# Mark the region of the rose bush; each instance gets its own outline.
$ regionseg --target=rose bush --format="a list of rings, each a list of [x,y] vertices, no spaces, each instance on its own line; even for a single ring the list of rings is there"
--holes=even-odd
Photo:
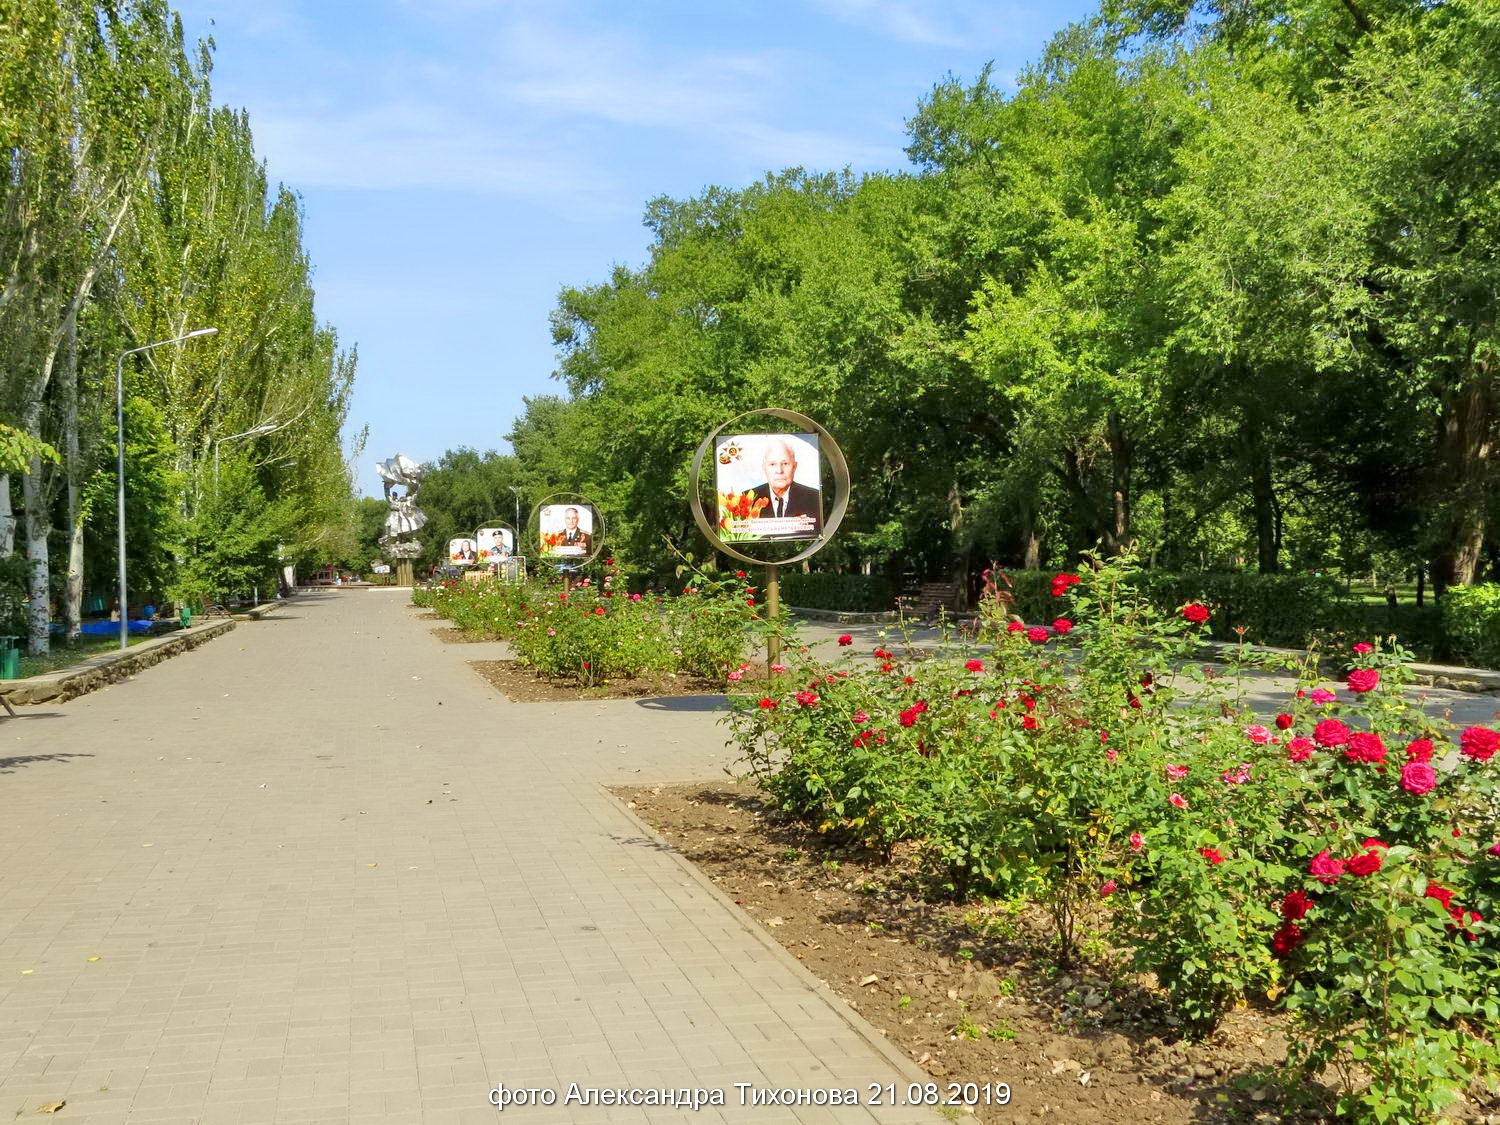
[[[1272,716],[1256,716],[1243,703],[1245,652],[1231,653],[1227,672],[1192,664],[1192,651],[1213,623],[1211,604],[1154,607],[1140,592],[1127,558],[1054,578],[1049,595],[1072,628],[1066,640],[1015,629],[1003,585],[987,587],[978,642],[927,660],[900,646],[790,664],[781,691],[737,703],[730,720],[751,772],[782,806],[825,832],[848,835],[885,850],[907,841],[933,878],[961,894],[1029,895],[1050,910],[1059,960],[1076,957],[1079,919],[1090,912],[1112,915],[1114,940],[1156,978],[1181,1021],[1201,1035],[1245,996],[1270,999],[1299,1021],[1289,1064],[1303,1074],[1337,1078],[1345,1114],[1371,1121],[1430,1119],[1474,1076],[1493,1070],[1500,991],[1491,918],[1500,874],[1494,795],[1500,734],[1475,726],[1455,736],[1410,701],[1402,650],[1364,642],[1336,687],[1319,679],[1316,655],[1296,666],[1297,686]]]
[[[723,681],[736,669],[753,639],[753,626],[762,621],[753,605],[754,593],[741,579],[700,576],[681,597],[635,594],[614,590],[616,570],[607,565],[599,582],[586,580],[565,591],[560,583],[513,584],[495,581],[451,583],[414,590],[413,601],[447,617],[474,638],[508,641],[518,660],[546,676],[592,686],[615,680],[651,675],[683,675]]]

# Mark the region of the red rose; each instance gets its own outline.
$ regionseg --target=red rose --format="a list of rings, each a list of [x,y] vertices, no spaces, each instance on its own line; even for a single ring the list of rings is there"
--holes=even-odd
[[[853,639],[851,635],[846,634],[838,636],[837,640],[838,646],[845,647],[852,645]]]
[[[1352,645],[1352,650],[1355,654],[1364,655],[1373,651],[1374,646],[1367,642],[1359,642]]]
[[[1022,622],[1012,620],[1007,625],[1007,632],[1014,633],[1023,632],[1026,628]]]
[[[604,615],[606,612],[605,607],[599,606],[594,609],[593,613],[596,615]]]
[[[1068,589],[1082,580],[1076,575],[1065,573],[1058,573],[1051,581],[1051,596],[1058,597],[1065,595]]]
[[[1375,669],[1356,669],[1349,672],[1347,679],[1347,684],[1352,691],[1362,694],[1373,690],[1378,686],[1380,679],[1379,671]]]
[[[1274,953],[1279,957],[1284,957],[1290,954],[1304,938],[1301,928],[1291,921],[1287,921],[1273,936],[1271,943]]]
[[[1372,849],[1350,858],[1347,863],[1347,870],[1352,874],[1357,876],[1366,877],[1379,871],[1383,865],[1384,853],[1377,849]]]
[[[1181,614],[1189,622],[1202,625],[1210,618],[1210,610],[1205,606],[1199,603],[1189,603],[1181,608]]]
[[[1310,874],[1325,884],[1334,884],[1341,878],[1347,868],[1344,861],[1332,858],[1329,850],[1325,849],[1310,861],[1308,870]]]
[[[1073,622],[1066,618],[1058,618],[1053,622],[1052,626],[1055,632],[1059,635],[1066,635],[1073,627]]]
[[[1294,724],[1294,718],[1289,714],[1284,713],[1276,715],[1275,726],[1280,730],[1287,730]]]
[[[1436,787],[1437,777],[1432,765],[1423,760],[1414,760],[1406,763],[1402,768],[1400,782],[1402,788],[1416,795],[1424,795]]]
[[[768,697],[763,697],[759,702],[759,707],[768,710],[774,709],[779,706],[779,701]]]
[[[1405,751],[1409,760],[1416,762],[1431,762],[1434,750],[1434,746],[1431,740],[1423,738],[1414,740],[1406,746]]]
[[[983,662],[978,659],[969,659],[965,665],[966,670],[973,672],[979,672],[983,671]]]
[[[1377,764],[1383,762],[1387,753],[1387,749],[1379,735],[1369,732],[1357,732],[1350,735],[1347,747],[1344,752],[1346,757],[1351,760]]]
[[[1313,737],[1318,745],[1331,748],[1343,745],[1348,742],[1351,734],[1350,729],[1339,720],[1329,719],[1318,722],[1314,729]]]
[[[1437,900],[1445,911],[1452,911],[1451,901],[1455,891],[1435,883],[1429,883],[1424,892],[1424,897]]]
[[[1461,734],[1460,749],[1463,755],[1477,761],[1489,761],[1500,746],[1500,734],[1487,728],[1474,726],[1465,729]]]
[[[1043,643],[1048,639],[1049,635],[1046,627],[1034,626],[1026,630],[1027,639],[1034,643]]]
[[[899,723],[904,727],[910,727],[914,725],[920,713],[916,708],[910,708],[899,713]]]
[[[1311,739],[1299,736],[1290,740],[1288,744],[1288,756],[1291,761],[1297,762],[1306,761],[1311,757],[1315,747]]]
[[[892,659],[892,653],[881,648],[877,648],[873,653],[873,657],[882,660],[888,660]]]
[[[1224,857],[1216,848],[1204,847],[1199,849],[1199,853],[1212,865],[1216,865],[1220,864],[1224,861]]]
[[[1034,716],[1028,714],[1023,716],[1022,723],[1023,729],[1030,730],[1036,730],[1038,727],[1038,722]]]
[[[1298,889],[1285,896],[1281,904],[1280,911],[1284,919],[1291,921],[1299,920],[1305,917],[1309,910],[1316,902],[1302,890]]]
[[[816,705],[819,699],[818,695],[810,691],[799,691],[795,697],[796,701],[803,707],[808,707]]]

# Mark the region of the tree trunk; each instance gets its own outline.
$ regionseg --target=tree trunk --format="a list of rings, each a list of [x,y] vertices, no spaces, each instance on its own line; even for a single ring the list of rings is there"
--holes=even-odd
[[[1111,412],[1108,421],[1108,438],[1111,457],[1111,553],[1119,554],[1128,548],[1131,536],[1130,490],[1133,451],[1118,412]]]
[[[1470,378],[1445,397],[1441,445],[1448,512],[1443,538],[1433,565],[1433,585],[1439,597],[1448,586],[1473,584],[1476,577],[1485,537],[1493,427],[1493,378],[1486,366],[1478,366]]]
[[[969,578],[971,547],[970,538],[967,531],[961,493],[958,484],[954,482],[949,485],[948,498],[952,551],[950,580],[955,588],[955,609],[961,611],[967,609],[969,602]]]
[[[1250,486],[1256,532],[1259,573],[1272,574],[1280,572],[1279,555],[1278,513],[1274,485],[1271,450],[1265,441],[1259,422],[1252,412],[1245,418],[1243,434],[1244,455]]]
[[[81,636],[84,569],[83,515],[81,509],[79,479],[81,468],[78,411],[77,317],[75,311],[70,310],[64,342],[63,363],[59,384],[62,414],[64,467],[68,536],[68,554],[63,615],[67,640],[72,641]]]
[[[1020,507],[1021,532],[1023,552],[1023,569],[1033,571],[1040,569],[1041,538],[1037,530],[1035,505],[1029,500],[1023,500]]]
[[[28,608],[27,613],[27,651],[34,656],[45,656],[49,649],[50,603],[50,575],[48,545],[50,522],[41,459],[33,458],[23,480],[23,495],[26,553],[32,564],[27,583]]]
[[[14,538],[16,523],[11,502],[11,483],[9,474],[0,474],[0,558],[7,558],[14,553]]]

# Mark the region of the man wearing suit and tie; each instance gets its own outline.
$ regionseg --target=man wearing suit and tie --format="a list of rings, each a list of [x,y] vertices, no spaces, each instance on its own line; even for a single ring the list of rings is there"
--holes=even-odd
[[[579,510],[574,507],[568,507],[565,512],[565,524],[562,541],[559,545],[560,553],[587,555],[591,552],[591,534],[579,528]]]
[[[774,438],[766,444],[763,466],[768,482],[753,488],[755,498],[770,501],[758,513],[758,518],[812,517],[812,523],[807,531],[779,532],[771,535],[799,535],[816,534],[821,528],[821,491],[794,480],[797,463],[794,443],[782,438]]]

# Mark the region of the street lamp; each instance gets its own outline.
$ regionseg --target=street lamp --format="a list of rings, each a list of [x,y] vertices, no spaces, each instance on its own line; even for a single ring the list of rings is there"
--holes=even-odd
[[[116,380],[117,408],[117,501],[119,573],[118,577],[119,629],[120,649],[128,648],[128,613],[125,502],[125,443],[123,412],[123,364],[128,356],[190,339],[215,335],[219,331],[215,326],[196,330],[177,337],[152,343],[123,351],[117,359]]]
[[[520,490],[518,486],[506,486],[513,493],[515,500],[515,515],[516,519],[515,526],[519,546],[519,538],[522,533],[520,514],[520,500],[519,498]]]
[[[265,434],[283,428],[285,424],[276,424],[266,423],[246,431],[218,439],[213,443],[214,459],[214,475],[216,484],[219,477],[219,446],[223,443],[241,438]]]

